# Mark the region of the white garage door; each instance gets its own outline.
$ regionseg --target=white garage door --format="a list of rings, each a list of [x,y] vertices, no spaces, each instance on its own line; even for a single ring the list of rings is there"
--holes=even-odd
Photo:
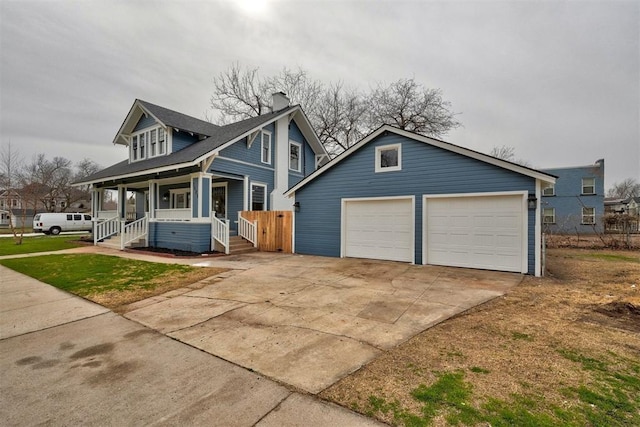
[[[430,264],[518,272],[523,272],[523,263],[525,256],[526,239],[524,224],[526,212],[521,195],[503,195],[501,196],[484,196],[437,198],[426,198],[426,222],[425,226],[426,238],[426,263]]]
[[[349,200],[343,201],[343,255],[349,257],[414,262],[414,209],[413,198],[395,199]]]

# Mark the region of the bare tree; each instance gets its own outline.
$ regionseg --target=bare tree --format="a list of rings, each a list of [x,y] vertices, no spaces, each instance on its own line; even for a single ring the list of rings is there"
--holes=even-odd
[[[459,127],[460,123],[455,118],[455,114],[450,111],[451,104],[443,99],[441,89],[426,88],[412,79],[401,79],[386,86],[380,85],[370,93],[366,100],[368,115],[368,124],[370,128],[376,128],[384,124],[392,125],[402,129],[434,137],[440,137],[445,134],[451,129]]]
[[[494,146],[490,153],[491,156],[514,163],[527,167],[531,167],[530,163],[524,160],[515,157],[515,148],[512,146],[503,145],[501,146]]]
[[[640,197],[640,183],[634,178],[628,178],[618,183],[614,183],[607,191],[607,197],[625,199],[631,197]]]
[[[22,210],[22,226],[19,235],[16,225],[13,220],[16,213],[12,201],[11,195],[14,194],[20,199],[20,195],[17,191],[18,178],[22,164],[22,159],[20,153],[12,148],[11,141],[5,145],[3,144],[0,153],[0,193],[5,192],[7,204],[4,209],[8,217],[8,223],[16,244],[22,244],[23,236],[25,230],[26,214],[26,205],[21,200],[18,208]]]
[[[380,85],[368,93],[345,87],[341,82],[325,84],[312,78],[302,69],[292,70],[285,68],[278,74],[264,78],[260,76],[258,68],[245,68],[236,63],[214,78],[214,92],[210,100],[210,107],[217,112],[217,123],[223,124],[264,114],[270,112],[271,94],[281,91],[287,94],[293,104],[300,104],[309,118],[320,139],[330,154],[338,154],[356,142],[363,136],[384,124],[390,124],[411,131],[430,136],[440,137],[460,125],[451,111],[451,105],[443,99],[440,89],[427,89],[413,79],[402,79],[387,86]]]
[[[54,211],[56,206],[57,201],[67,200],[67,196],[72,180],[73,176],[71,168],[71,161],[63,157],[55,157],[51,160],[47,160],[44,154],[41,153],[33,157],[32,161],[26,165],[20,178],[22,186],[23,193],[28,196],[27,202],[32,205],[33,209],[37,209],[39,205],[43,206],[48,211]]]

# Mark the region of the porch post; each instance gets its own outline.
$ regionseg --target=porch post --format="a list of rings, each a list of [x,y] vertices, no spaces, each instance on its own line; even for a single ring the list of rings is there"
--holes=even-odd
[[[126,219],[126,187],[119,183],[118,188],[118,203],[117,201],[118,209],[118,216],[120,220]]]
[[[245,175],[243,181],[243,190],[244,194],[243,201],[243,210],[248,212],[249,208],[249,200],[251,196],[249,182],[249,176]]]
[[[149,183],[149,219],[155,218],[156,200],[156,190],[157,186],[154,180],[150,180]]]
[[[91,193],[92,197],[92,211],[91,213],[93,218],[96,218],[100,209],[100,202],[101,190],[99,189],[93,188]]]

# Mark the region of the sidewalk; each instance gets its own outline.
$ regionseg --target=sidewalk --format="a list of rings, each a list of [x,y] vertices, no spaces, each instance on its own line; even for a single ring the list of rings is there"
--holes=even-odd
[[[314,397],[294,392],[273,381],[177,341],[115,314],[102,307],[0,266],[0,411],[4,425],[29,425],[40,424],[63,425],[136,425],[140,424],[254,426],[323,426],[328,425],[373,426],[381,424],[338,406],[321,401]]]

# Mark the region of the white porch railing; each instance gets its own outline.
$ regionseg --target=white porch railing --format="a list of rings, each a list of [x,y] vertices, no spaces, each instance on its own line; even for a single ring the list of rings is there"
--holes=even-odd
[[[241,212],[238,212],[238,235],[243,238],[252,243],[256,247],[258,246],[257,221],[252,222],[242,217]]]
[[[118,216],[118,214],[117,210],[110,210],[108,211],[98,211],[96,217],[96,219],[101,220],[108,220]]]
[[[183,208],[181,209],[155,209],[155,219],[159,221],[187,221],[191,219],[192,208]]]
[[[215,241],[219,242],[225,249],[225,254],[229,254],[229,220],[221,220],[215,217],[215,213],[212,211],[212,231],[211,229],[212,240],[211,245],[213,250],[215,245]]]
[[[149,217],[145,216],[140,219],[125,225],[123,228],[121,243],[121,249],[123,249],[130,243],[144,237],[145,239],[145,246],[149,245],[148,244],[148,218]]]
[[[98,221],[94,222],[94,244],[120,232],[121,224],[120,219],[116,216],[103,221]]]

